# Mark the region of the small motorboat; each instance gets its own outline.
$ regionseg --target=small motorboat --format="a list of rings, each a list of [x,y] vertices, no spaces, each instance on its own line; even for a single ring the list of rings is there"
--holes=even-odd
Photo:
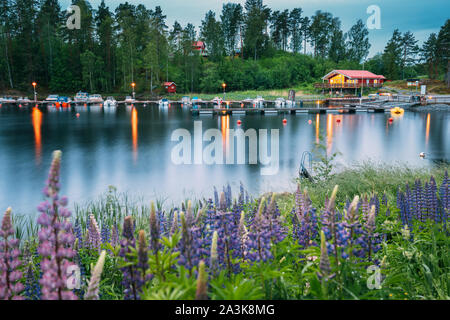
[[[134,103],[136,100],[130,96],[126,96],[125,101],[125,103],[130,104]]]
[[[116,107],[118,103],[117,102],[114,98],[114,97],[109,96],[104,102],[104,106],[107,107]]]
[[[275,107],[278,108],[284,108],[286,104],[286,100],[283,98],[277,98],[275,101]]]
[[[72,99],[70,97],[64,96],[59,96],[57,101],[61,103],[68,103],[72,102]]]
[[[264,108],[264,103],[265,99],[260,96],[257,97],[257,98],[253,100],[253,107],[256,108]]]
[[[33,102],[27,97],[20,97],[17,99],[17,103],[21,103],[26,104]]]
[[[44,100],[49,103],[54,103],[58,102],[58,100],[59,96],[57,95],[50,95]]]
[[[78,92],[74,98],[75,103],[87,103],[89,100],[89,94],[85,92],[80,92],[82,91]]]
[[[0,98],[0,103],[6,103],[4,104],[14,103],[17,101],[11,97],[2,97],[4,98]]]
[[[164,98],[160,100],[159,101],[159,106],[162,107],[168,107],[169,105],[169,100]]]
[[[396,114],[402,114],[404,113],[404,109],[399,107],[395,107],[391,109],[391,113]]]
[[[93,94],[89,96],[88,102],[94,104],[99,104],[103,103],[103,99],[101,95],[99,94]]]
[[[188,96],[183,96],[181,101],[183,105],[190,105],[191,103],[190,97]]]

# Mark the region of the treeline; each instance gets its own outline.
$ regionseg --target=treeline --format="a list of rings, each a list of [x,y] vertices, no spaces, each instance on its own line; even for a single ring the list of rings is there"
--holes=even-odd
[[[183,26],[176,21],[170,29],[166,23],[166,16],[159,7],[148,9],[143,4],[133,5],[126,2],[116,7],[114,11],[107,7],[104,1],[95,10],[87,0],[77,0],[72,3],[80,8],[80,29],[67,29],[66,22],[73,14],[62,10],[57,0],[0,0],[0,88],[29,89],[31,81],[37,81],[39,86],[55,92],[72,92],[82,89],[91,92],[129,92],[132,81],[136,83],[137,91],[152,92],[160,90],[163,81],[176,81],[179,92],[217,92],[222,82],[226,82],[229,90],[262,89],[282,88],[316,80],[334,68],[360,69],[363,62],[366,69],[393,79],[414,76],[428,70],[431,77],[440,77],[447,70],[449,38],[449,21],[444,25],[439,35],[431,35],[423,48],[419,48],[413,34],[409,32],[402,34],[396,29],[384,52],[367,61],[370,46],[367,28],[361,19],[346,32],[342,31],[340,19],[327,12],[318,11],[311,17],[305,16],[301,8],[281,11],[274,11],[264,5],[262,0],[247,0],[243,6],[235,3],[225,3],[219,16],[211,10],[205,14],[198,33],[193,23]],[[208,55],[207,59],[192,47],[193,42],[199,40],[205,41]]]

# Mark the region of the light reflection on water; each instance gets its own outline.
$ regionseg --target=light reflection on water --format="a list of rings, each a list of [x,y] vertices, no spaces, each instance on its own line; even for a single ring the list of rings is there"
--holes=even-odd
[[[110,109],[99,106],[80,106],[73,109],[52,107],[48,109],[26,108],[14,108],[3,105],[0,111],[0,208],[11,206],[20,212],[32,212],[42,198],[41,194],[50,164],[52,151],[58,149],[63,150],[62,177],[63,193],[68,195],[71,201],[82,202],[95,199],[111,185],[145,198],[166,197],[176,202],[193,197],[211,197],[213,185],[220,190],[228,181],[236,191],[241,180],[252,194],[275,190],[293,190],[295,186],[291,179],[297,175],[301,154],[306,150],[311,150],[321,134],[325,139],[327,153],[341,151],[338,161],[341,165],[348,165],[356,161],[370,160],[391,163],[399,161],[407,163],[412,166],[433,165],[435,160],[450,160],[450,113],[407,113],[389,123],[390,114],[309,114],[264,116],[260,115],[209,117],[192,117],[188,108],[173,105],[169,108],[160,109],[156,106],[138,107],[129,106]],[[194,119],[202,121],[203,134],[209,128],[220,129],[225,156],[228,143],[226,129],[269,129],[280,129],[280,159],[279,172],[273,176],[260,176],[260,165],[174,165],[171,161],[171,150],[176,143],[171,141],[171,134],[175,129],[186,128],[193,134]],[[420,151],[428,155],[425,161],[419,158]],[[281,122],[284,118],[288,119],[286,125]],[[239,118],[242,122],[241,126],[236,125]]]

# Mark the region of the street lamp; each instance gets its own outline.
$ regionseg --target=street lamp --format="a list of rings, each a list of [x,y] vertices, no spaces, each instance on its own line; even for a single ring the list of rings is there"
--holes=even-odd
[[[224,98],[225,101],[226,87],[227,86],[226,83],[222,83]]]
[[[32,83],[34,90],[34,101],[36,105],[37,102],[37,98],[36,87],[37,83],[35,82]]]
[[[135,99],[135,84],[136,86],[135,82],[132,82],[131,85],[133,89],[133,99]]]

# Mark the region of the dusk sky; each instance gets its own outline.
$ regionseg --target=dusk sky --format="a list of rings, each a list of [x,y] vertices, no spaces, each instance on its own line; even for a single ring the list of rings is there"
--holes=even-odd
[[[450,16],[450,0],[444,0],[315,0],[264,0],[265,4],[274,10],[281,10],[299,7],[303,9],[305,15],[312,16],[316,10],[328,11],[342,20],[342,27],[345,33],[359,18],[366,22],[369,16],[366,11],[370,5],[378,5],[381,10],[381,29],[370,30],[369,38],[372,45],[369,58],[378,52],[382,52],[394,29],[398,28],[401,32],[412,31],[421,44],[432,32],[438,32],[440,28]],[[160,5],[167,18],[167,22],[170,28],[175,20],[179,21],[183,26],[190,22],[198,27],[205,14],[209,10],[216,12],[216,17],[219,18],[223,3],[231,2],[244,4],[246,0],[163,0],[128,0],[129,3],[137,4],[141,3],[150,8]],[[126,0],[105,0],[106,4],[113,10],[120,3]],[[95,10],[102,0],[90,0]],[[71,1],[67,0],[60,0],[63,9],[67,7]]]

